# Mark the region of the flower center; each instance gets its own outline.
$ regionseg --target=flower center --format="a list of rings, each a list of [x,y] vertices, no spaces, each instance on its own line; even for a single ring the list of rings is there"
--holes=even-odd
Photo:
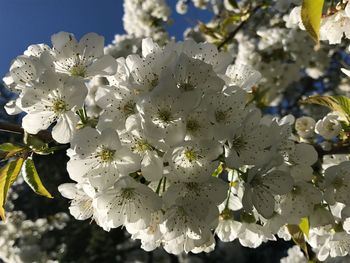
[[[70,74],[73,76],[78,77],[85,77],[86,72],[86,68],[82,65],[80,64],[76,64],[78,65],[74,65],[70,70]]]
[[[216,111],[215,113],[215,117],[216,121],[220,123],[221,122],[225,121],[227,118],[227,112],[223,111]]]
[[[129,101],[125,103],[123,109],[124,112],[127,117],[131,115],[135,114],[135,109],[136,103],[133,101]]]
[[[187,92],[185,91],[190,91],[194,90],[195,87],[191,84],[189,83],[177,83],[177,87],[181,90]]]
[[[191,121],[191,119],[187,121],[186,126],[187,130],[190,132],[195,132],[199,130],[200,128],[199,122],[196,120],[192,119]]]
[[[172,118],[172,116],[171,111],[170,111],[167,109],[162,109],[158,111],[158,116],[159,120],[163,122],[163,123],[167,123],[171,122]]]
[[[343,179],[339,177],[336,177],[333,182],[332,185],[337,189],[341,188],[343,185]]]
[[[247,143],[245,142],[241,136],[237,137],[235,137],[232,142],[232,148],[236,150],[236,151],[243,150],[245,147]]]
[[[98,156],[102,162],[106,163],[107,162],[111,162],[113,159],[116,151],[114,150],[109,149],[107,148],[103,148],[98,154]]]
[[[227,208],[226,208],[221,212],[220,217],[220,219],[225,220],[229,220],[233,218],[232,216],[232,212]]]
[[[187,149],[184,153],[186,159],[190,162],[191,162],[195,161],[199,159],[199,157],[195,150],[193,149]]]
[[[139,153],[142,153],[148,150],[153,150],[153,147],[145,140],[138,140],[135,144],[134,148],[132,149],[135,151]]]
[[[126,188],[122,190],[121,197],[124,199],[131,199],[134,195],[134,188]]]
[[[52,111],[57,115],[61,114],[67,111],[67,104],[61,99],[55,99],[53,102],[52,107]]]
[[[302,193],[302,189],[298,186],[294,186],[292,190],[292,194],[295,195],[300,195]]]
[[[185,184],[188,191],[189,191],[193,192],[198,193],[200,192],[200,188],[198,183],[190,182]]]

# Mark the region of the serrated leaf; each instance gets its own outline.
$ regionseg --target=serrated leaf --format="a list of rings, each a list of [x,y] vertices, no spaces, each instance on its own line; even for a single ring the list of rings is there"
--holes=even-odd
[[[348,98],[344,96],[313,96],[308,98],[303,101],[305,103],[311,104],[315,104],[327,107],[333,111],[337,111],[341,113],[347,118],[348,122],[350,122],[350,98]]]
[[[25,162],[25,163],[22,170],[22,174],[25,181],[31,188],[36,194],[44,196],[49,198],[53,198],[52,196],[44,186],[39,176],[34,163],[32,159],[28,158]]]
[[[299,224],[299,227],[300,229],[307,238],[309,238],[309,231],[310,229],[309,220],[306,216],[305,218],[302,218]]]
[[[295,244],[299,246],[305,253],[305,254],[309,260],[309,257],[307,245],[307,244],[305,240],[304,234],[303,232],[298,225],[287,225],[287,227],[288,231],[292,238]]]
[[[301,13],[302,22],[307,31],[310,35],[315,41],[317,43],[319,43],[320,35],[320,30],[321,20],[324,2],[324,0],[303,0],[302,6]]]
[[[4,208],[6,201],[8,191],[12,184],[14,183],[18,176],[20,172],[23,165],[24,160],[23,158],[19,158],[15,160],[10,162],[3,167],[0,171],[0,216],[3,221],[5,220],[5,210]]]

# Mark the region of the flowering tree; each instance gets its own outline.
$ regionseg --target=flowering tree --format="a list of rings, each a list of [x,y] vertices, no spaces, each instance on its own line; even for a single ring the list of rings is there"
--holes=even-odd
[[[12,62],[9,72],[2,80],[15,96],[4,106],[9,115],[25,113],[20,125],[0,123],[0,130],[23,134],[24,144],[4,143],[0,145],[0,156],[4,164],[0,172],[0,217],[5,221],[5,204],[8,191],[19,175],[37,194],[52,198],[40,178],[33,160],[33,155],[50,155],[65,149],[69,158],[67,170],[72,181],[59,185],[58,189],[64,197],[71,200],[69,211],[76,220],[92,220],[105,231],[124,226],[133,239],[140,239],[142,248],[148,252],[162,246],[169,254],[210,252],[214,250],[216,241],[230,242],[236,239],[244,246],[254,248],[277,237],[293,241],[297,245],[282,262],[307,262],[348,255],[350,251],[350,112],[348,56],[348,40],[350,36],[350,1],[278,0],[239,1],[179,0],[176,7],[178,13],[185,14],[189,6],[211,10],[214,18],[207,24],[199,23],[185,32],[182,43],[168,36],[165,27],[171,12],[163,0],[125,0],[124,24],[127,35],[116,35],[114,43],[105,47],[103,37],[91,32],[78,41],[72,33],[60,32],[52,36],[52,45],[40,44],[32,45]]]

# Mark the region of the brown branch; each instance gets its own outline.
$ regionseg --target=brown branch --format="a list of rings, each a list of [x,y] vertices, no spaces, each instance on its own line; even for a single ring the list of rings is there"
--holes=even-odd
[[[258,5],[252,10],[248,18],[240,23],[223,41],[218,45],[218,49],[221,50],[224,45],[231,41],[240,30],[245,26],[255,13],[263,7],[263,5]]]
[[[350,145],[348,144],[344,145],[342,145],[333,147],[330,151],[325,151],[322,147],[318,145],[314,145],[315,148],[317,152],[319,157],[322,157],[326,155],[341,154],[350,154]]]
[[[17,134],[24,135],[25,132],[23,128],[15,124],[5,122],[1,122],[0,120],[0,132],[4,132]],[[48,143],[54,141],[49,131],[43,130],[44,131],[40,131],[38,134],[34,135],[41,140]]]

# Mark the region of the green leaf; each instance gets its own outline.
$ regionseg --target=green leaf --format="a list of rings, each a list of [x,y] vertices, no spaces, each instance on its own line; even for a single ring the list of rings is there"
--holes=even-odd
[[[321,20],[324,2],[324,0],[303,0],[301,12],[301,16],[303,24],[310,35],[315,41],[317,43],[319,43],[320,34],[320,30]]]
[[[219,177],[217,176],[223,172],[223,163],[220,163],[217,169],[213,172],[212,176],[215,177]]]
[[[47,153],[48,148],[49,148],[47,143],[38,138],[36,135],[28,134],[30,133],[25,133],[24,136],[24,140],[25,144],[37,154],[42,155],[46,155],[51,153]]]
[[[288,232],[289,232],[293,240],[304,252],[308,259],[309,259],[309,255],[306,241],[305,240],[304,234],[303,232],[298,225],[287,225]]]
[[[13,157],[18,154],[25,150],[25,148],[21,146],[15,145],[11,143],[4,143],[0,145],[0,160],[6,160],[12,157]]]
[[[17,179],[18,175],[20,172],[23,165],[24,160],[23,158],[19,158],[15,160],[10,162],[3,167],[0,171],[0,216],[3,221],[5,221],[5,210],[4,208],[6,201],[8,191],[11,186],[15,181]]]
[[[348,98],[344,96],[313,96],[304,100],[303,103],[314,104],[315,104],[327,107],[333,111],[337,111],[341,113],[347,118],[348,122],[350,122],[350,98]]]
[[[44,196],[49,198],[53,198],[52,196],[43,185],[41,180],[38,174],[33,161],[30,157],[25,162],[24,166],[22,170],[22,174],[25,181],[32,189],[36,194]]]
[[[2,143],[4,144],[0,144],[0,151],[7,152],[15,151],[19,151],[23,149],[23,147],[16,145],[15,145],[11,143]]]
[[[307,238],[309,238],[309,231],[310,229],[309,220],[306,216],[305,218],[302,218],[299,224],[299,227],[300,229]]]
[[[238,9],[239,9],[239,7],[236,0],[228,0],[228,2],[233,8]]]

